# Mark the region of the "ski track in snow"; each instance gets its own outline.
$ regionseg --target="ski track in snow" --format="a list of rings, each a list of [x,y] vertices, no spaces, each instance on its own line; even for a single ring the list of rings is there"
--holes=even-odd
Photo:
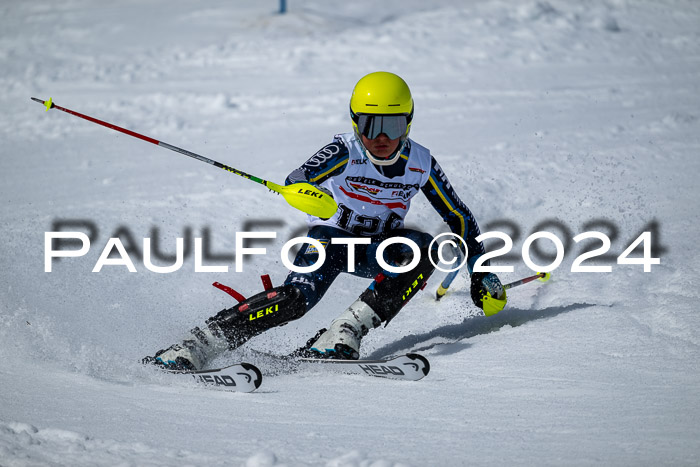
[[[200,465],[372,467],[442,465],[697,465],[700,454],[700,321],[697,310],[700,255],[696,249],[700,199],[695,181],[700,171],[700,5],[695,1],[595,0],[586,3],[528,0],[347,2],[311,0],[290,3],[288,15],[276,15],[277,2],[209,2],[204,6],[162,0],[111,2],[79,0],[58,3],[38,0],[0,4],[0,152],[2,237],[0,258],[0,465]],[[515,222],[514,252],[535,229],[551,230],[567,242],[567,255],[550,282],[511,290],[507,310],[487,319],[470,302],[467,277],[460,275],[439,304],[433,298],[442,273],[386,327],[372,331],[362,343],[367,358],[418,350],[431,360],[431,373],[417,384],[309,371],[268,377],[253,395],[205,389],[149,371],[137,362],[233,302],[209,284],[219,280],[248,295],[260,290],[259,274],[269,273],[277,286],[287,273],[277,254],[287,238],[304,233],[304,217],[261,187],[198,162],[58,112],[46,112],[28,97],[39,97],[193,151],[278,183],[334,135],[350,129],[346,108],[352,86],[364,74],[381,69],[399,73],[411,86],[417,107],[411,137],[430,148],[485,231],[505,219]],[[162,252],[173,255],[175,239],[209,236],[213,255],[233,255],[236,230],[277,230],[266,255],[249,259],[240,274],[228,258],[229,273],[195,273],[191,254],[177,273],[160,275],[148,271],[135,253],[136,274],[114,266],[91,272],[108,238],[117,235],[141,252],[143,237],[158,238]],[[342,276],[321,303],[302,319],[264,334],[214,363],[256,358],[251,350],[282,353],[296,349],[357,297],[368,281]],[[56,220],[84,220],[96,229],[90,252],[85,257],[54,260],[52,273],[44,273],[44,235]],[[575,274],[568,271],[581,250],[570,238],[593,228],[611,234],[612,273]],[[614,264],[614,259],[654,220],[662,263],[645,274],[640,266]],[[435,234],[446,228],[420,195],[406,222]],[[521,259],[514,259],[515,272],[499,274],[506,283],[531,274]]]

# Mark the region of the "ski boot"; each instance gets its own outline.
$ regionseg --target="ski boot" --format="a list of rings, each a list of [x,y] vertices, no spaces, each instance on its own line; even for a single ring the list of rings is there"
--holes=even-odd
[[[355,360],[359,359],[359,352],[361,340],[370,329],[378,327],[381,323],[380,317],[364,301],[357,299],[350,307],[331,323],[330,329],[318,333],[309,345],[305,356],[316,358],[345,359]]]
[[[142,361],[143,364],[153,364],[170,370],[183,371],[194,371],[203,369],[207,362],[229,347],[228,343],[219,330],[214,327],[208,327],[203,330],[196,326],[180,343],[172,345],[166,349],[159,350],[154,356],[145,357]]]
[[[351,359],[355,360],[359,359],[359,351],[361,340],[371,329],[378,327],[383,323],[388,324],[398,313],[418,292],[424,288],[434,269],[428,257],[427,248],[418,265],[411,271],[393,276],[388,276],[383,273],[378,274],[370,285],[350,307],[331,323],[330,328],[321,333],[305,348],[300,349],[292,355],[315,358]],[[404,259],[404,264],[408,263],[410,257]]]

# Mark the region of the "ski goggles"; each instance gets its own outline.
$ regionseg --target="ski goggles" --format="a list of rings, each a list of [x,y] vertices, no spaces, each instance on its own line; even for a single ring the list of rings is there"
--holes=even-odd
[[[384,133],[388,138],[393,140],[405,135],[407,131],[409,123],[409,119],[407,115],[398,114],[392,115],[383,115],[355,114],[354,119],[357,125],[359,133],[370,139],[374,139]]]

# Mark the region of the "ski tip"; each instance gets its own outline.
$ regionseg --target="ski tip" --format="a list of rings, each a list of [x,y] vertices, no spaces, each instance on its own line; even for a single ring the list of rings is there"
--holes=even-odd
[[[255,386],[255,390],[259,388],[262,382],[263,376],[261,372],[255,365],[243,362],[243,363],[239,364],[247,370],[247,371],[251,371],[255,373],[256,377],[254,381],[253,382]]]
[[[430,364],[427,358],[419,354],[411,353],[405,355],[412,360],[418,360],[422,362],[423,366],[422,371],[424,376],[427,376],[430,370]]]

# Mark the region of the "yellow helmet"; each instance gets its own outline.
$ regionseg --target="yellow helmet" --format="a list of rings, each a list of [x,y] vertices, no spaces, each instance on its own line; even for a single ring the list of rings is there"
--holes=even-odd
[[[350,110],[353,128],[359,142],[368,158],[377,165],[389,165],[396,162],[407,141],[413,115],[414,104],[409,87],[403,79],[393,73],[385,72],[374,72],[363,77],[356,85],[353,91],[350,102]],[[372,139],[383,133],[391,139],[401,138],[396,152],[387,158],[378,158],[365,148],[362,142],[361,134]]]

